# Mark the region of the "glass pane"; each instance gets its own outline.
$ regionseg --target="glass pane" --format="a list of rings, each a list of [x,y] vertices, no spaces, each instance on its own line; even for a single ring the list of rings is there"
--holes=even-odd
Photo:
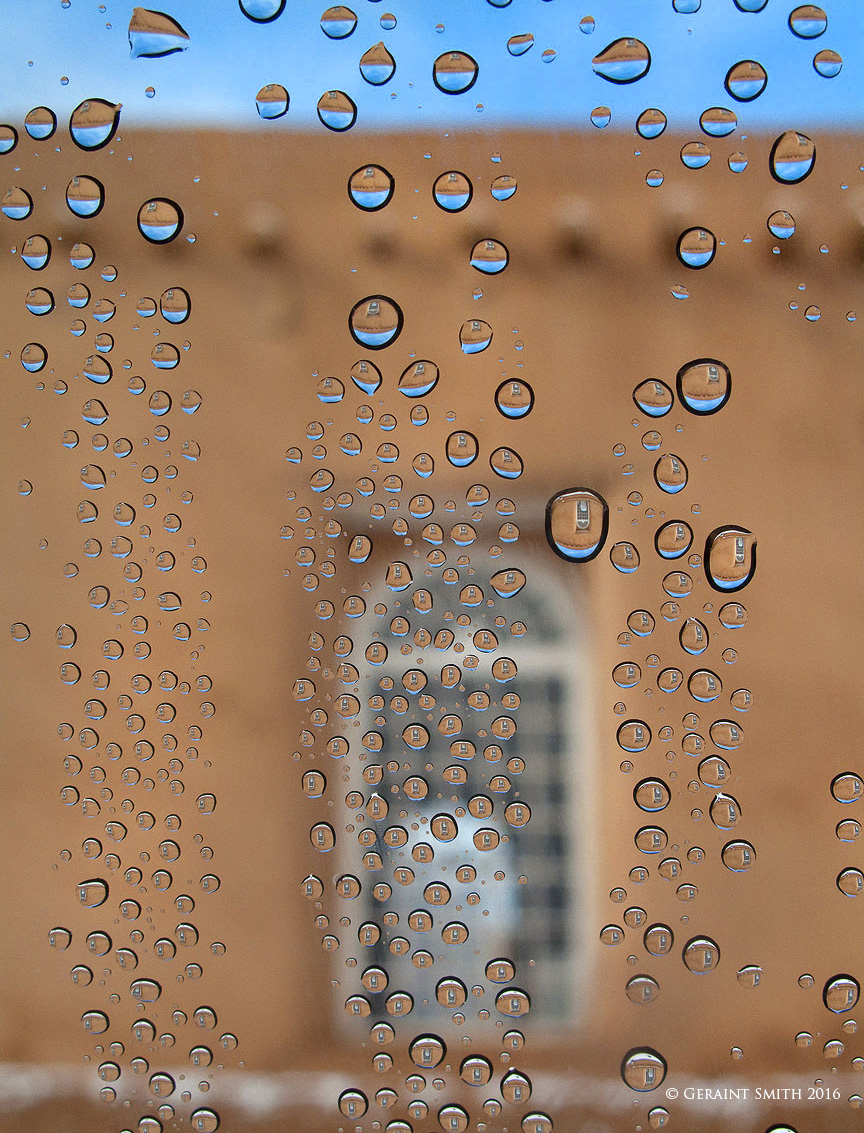
[[[3,936],[2,1129],[323,1131],[395,1133],[670,1129],[836,1131],[858,1128],[864,1088],[860,1009],[862,718],[855,660],[861,615],[860,388],[861,9],[759,0],[682,0],[576,8],[566,0],[358,0],[352,7],[256,0],[214,6],[179,0],[168,11],[45,0],[8,7],[2,53],[3,396],[6,746],[1,833],[10,901]],[[808,541],[814,514],[833,546]]]

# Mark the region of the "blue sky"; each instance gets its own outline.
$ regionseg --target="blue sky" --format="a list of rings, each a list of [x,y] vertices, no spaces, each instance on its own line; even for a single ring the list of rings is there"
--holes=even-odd
[[[802,40],[792,34],[786,23],[794,2],[771,0],[760,14],[742,13],[731,0],[703,0],[699,13],[682,16],[666,0],[516,0],[501,10],[482,0],[352,0],[358,27],[348,39],[333,42],[322,33],[319,22],[327,0],[288,0],[283,14],[271,24],[254,24],[241,13],[236,0],[166,0],[162,9],[177,19],[191,36],[189,49],[158,59],[131,59],[126,31],[134,4],[75,0],[64,10],[59,0],[2,0],[4,29],[0,50],[0,119],[21,128],[23,116],[33,105],[49,105],[65,125],[71,110],[85,97],[102,97],[123,104],[122,127],[193,124],[245,129],[321,129],[315,104],[325,90],[342,89],[358,103],[358,130],[557,125],[590,130],[589,113],[598,104],[612,108],[611,128],[632,130],[637,115],[648,106],[665,111],[671,128],[694,132],[703,109],[719,104],[737,111],[740,129],[766,127],[803,130],[850,125],[864,121],[864,2],[841,0],[825,3],[829,28],[818,40]],[[615,86],[592,73],[591,57],[621,35],[642,38],[652,53],[652,67],[647,77],[627,86]],[[434,57],[452,49],[472,53],[481,69],[472,90],[459,96],[442,94],[431,83]],[[735,103],[723,88],[728,67],[743,59],[758,59],[769,73],[768,89],[752,103]],[[398,62],[394,78],[383,87],[369,87],[357,70],[361,54],[382,39]],[[283,83],[292,98],[288,115],[274,122],[260,121],[254,98],[261,85]],[[839,77],[824,80],[812,67],[813,55],[823,47],[839,51],[845,63]],[[506,47],[509,36],[530,31],[536,45],[523,57],[512,58]],[[397,16],[397,28],[385,32],[378,21],[386,11]],[[596,30],[589,36],[579,30],[580,18],[593,15]],[[544,64],[540,54],[549,47],[558,52],[554,62]],[[144,97],[148,85],[156,88],[154,99]]]

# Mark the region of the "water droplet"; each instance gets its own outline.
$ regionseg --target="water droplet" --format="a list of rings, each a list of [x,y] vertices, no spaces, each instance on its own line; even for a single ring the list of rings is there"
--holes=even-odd
[[[512,36],[508,41],[507,48],[511,55],[518,57],[526,53],[534,44],[534,37],[532,33],[525,33]]]
[[[385,348],[393,343],[401,332],[404,321],[402,311],[394,301],[382,295],[373,295],[363,299],[354,305],[349,316],[349,329],[354,340],[359,344],[376,350]]]
[[[372,85],[378,86],[386,84],[396,71],[396,61],[383,42],[379,42],[365,52],[360,59],[359,67],[361,74],[365,81]]]
[[[18,134],[16,129],[12,126],[8,124],[0,124],[0,154],[5,154],[11,152],[17,144],[18,140]]]
[[[829,1010],[836,1013],[841,1013],[852,1009],[857,1003],[860,992],[860,987],[857,980],[850,975],[840,974],[827,981],[823,991],[823,1001]]]
[[[690,361],[678,371],[676,382],[679,399],[686,409],[696,414],[705,415],[716,412],[726,404],[731,393],[731,375],[728,367],[716,359],[707,358]]]
[[[145,90],[145,96],[149,99],[155,98],[156,93],[156,89],[152,86],[148,86]]]
[[[837,876],[836,883],[838,889],[847,896],[856,897],[860,895],[864,892],[864,874],[860,869],[854,868],[846,868]]]
[[[217,1111],[207,1108],[202,1108],[193,1111],[190,1121],[191,1129],[196,1133],[214,1133],[219,1127],[220,1121]],[[248,4],[250,0],[245,0]]]
[[[793,216],[789,213],[785,211],[776,211],[769,216],[767,222],[767,226],[772,235],[779,239],[787,239],[794,235],[796,228],[796,224]]]
[[[351,35],[355,29],[357,22],[357,16],[350,8],[340,5],[328,8],[322,15],[320,25],[323,32],[331,39],[342,39]]]
[[[712,232],[703,228],[692,228],[684,231],[679,237],[676,248],[676,253],[680,261],[686,266],[693,269],[700,269],[708,266],[714,258],[716,251],[716,239]]]
[[[733,111],[727,108],[719,107],[712,107],[705,110],[700,117],[700,126],[704,133],[714,137],[726,137],[738,127],[737,117]]]
[[[379,388],[382,378],[380,371],[371,361],[361,359],[356,362],[350,372],[351,379],[357,387],[367,394],[372,394]]]
[[[491,327],[486,321],[474,319],[463,322],[459,334],[460,343],[463,353],[468,354],[480,353],[488,347],[492,340],[493,332]]]
[[[728,167],[732,172],[737,173],[743,172],[747,167],[749,163],[745,155],[739,151],[734,152],[736,153],[731,154],[727,160]]]
[[[708,937],[694,937],[683,947],[683,960],[688,969],[696,974],[704,974],[715,970],[720,960],[720,951],[715,941]]]
[[[842,69],[843,62],[842,57],[838,52],[830,49],[823,49],[814,56],[813,63],[813,67],[820,76],[827,78],[832,78],[837,76]]]
[[[73,141],[83,150],[94,151],[108,144],[114,136],[119,122],[120,104],[114,104],[102,99],[96,98],[83,101],[73,111],[70,118],[69,128]]]
[[[362,1091],[355,1089],[349,1089],[344,1091],[339,1097],[338,1106],[340,1113],[349,1118],[358,1119],[364,1115],[368,1108],[368,1100],[366,1096]]]
[[[520,457],[514,450],[504,447],[496,449],[490,456],[489,461],[491,469],[499,476],[509,479],[515,479],[521,476],[523,471],[523,463]]]
[[[731,97],[741,102],[749,102],[758,97],[764,90],[767,84],[767,74],[763,66],[755,60],[743,60],[733,65],[729,70],[724,81],[725,88]]]
[[[55,133],[57,121],[56,116],[50,108],[43,106],[33,108],[27,114],[24,120],[26,133],[33,139],[42,140],[49,138]]]
[[[286,114],[289,107],[290,97],[285,87],[277,83],[269,83],[262,87],[256,95],[256,107],[258,115],[263,119],[268,120],[278,119]]]
[[[41,270],[48,264],[51,254],[51,244],[44,235],[34,235],[27,238],[20,252],[22,261],[31,269],[37,271]]]
[[[507,248],[502,242],[492,239],[484,239],[476,242],[470,254],[470,265],[484,274],[497,274],[501,272],[507,267],[509,260],[509,253]]]
[[[788,17],[788,23],[791,30],[796,36],[805,39],[815,38],[821,36],[827,28],[828,21],[825,11],[820,7],[808,4],[795,8]]]
[[[516,419],[526,416],[534,406],[534,395],[533,390],[527,382],[507,380],[500,384],[495,395],[495,403],[498,410],[506,417]]]
[[[395,184],[393,176],[384,167],[377,165],[368,165],[359,168],[352,173],[348,183],[349,196],[355,205],[367,211],[375,211],[387,205],[393,196]]]
[[[561,557],[569,561],[587,562],[596,557],[604,545],[608,530],[608,506],[603,498],[587,488],[573,488],[558,493],[549,500],[546,509],[546,536],[551,546]]]
[[[683,490],[687,483],[688,477],[687,467],[681,459],[673,454],[668,453],[661,456],[656,463],[654,469],[654,479],[658,486],[665,492],[675,494]]]
[[[660,136],[665,130],[667,126],[667,117],[662,111],[656,108],[648,108],[639,115],[636,124],[637,131],[644,139],[652,139]]]
[[[439,371],[436,364],[428,360],[421,360],[409,366],[402,372],[397,387],[401,393],[410,398],[417,398],[425,396],[433,390],[437,384],[439,377]]]
[[[625,37],[613,41],[605,49],[592,59],[592,66],[595,73],[608,81],[618,84],[624,84],[636,81],[648,73],[651,63],[650,51],[643,42],[635,38]]]
[[[713,589],[724,591],[732,591],[740,589],[747,585],[753,577],[756,566],[756,541],[751,532],[746,529],[732,526],[718,528],[708,536],[704,557],[706,576]]]
[[[433,198],[438,206],[447,212],[458,212],[467,207],[471,200],[473,193],[473,188],[466,174],[452,170],[440,175],[433,184]]]
[[[606,127],[611,120],[611,109],[606,106],[598,106],[591,111],[590,118],[591,123],[595,128],[602,129]]]
[[[13,186],[6,190],[2,200],[2,210],[5,216],[14,220],[21,220],[29,216],[33,209],[32,199],[25,190],[17,186]]]
[[[624,1082],[632,1089],[639,1092],[648,1092],[660,1086],[665,1078],[667,1071],[667,1065],[665,1059],[655,1050],[646,1047],[633,1049],[627,1053],[622,1061],[621,1072]]]
[[[843,803],[850,803],[858,800],[864,791],[864,783],[859,775],[851,772],[845,772],[835,777],[831,784],[831,792],[836,801]]]
[[[459,51],[450,51],[438,56],[433,65],[433,80],[437,88],[444,93],[456,95],[467,92],[475,84],[478,74],[478,66],[473,57],[466,53]]]
[[[129,22],[128,33],[132,58],[150,57],[162,57],[187,49],[189,45],[189,35],[178,22],[165,13],[141,8],[135,8]]]
[[[812,172],[816,158],[816,146],[808,136],[790,129],[776,139],[771,150],[769,162],[769,169],[774,178],[784,184],[796,184],[801,182]]]
[[[711,152],[706,143],[699,141],[695,141],[684,144],[680,152],[680,158],[682,162],[687,168],[694,169],[700,169],[707,165],[711,158]]]
[[[144,202],[138,211],[137,221],[139,233],[151,243],[162,244],[167,243],[175,239],[183,225],[183,212],[179,205],[167,198],[154,198]]]

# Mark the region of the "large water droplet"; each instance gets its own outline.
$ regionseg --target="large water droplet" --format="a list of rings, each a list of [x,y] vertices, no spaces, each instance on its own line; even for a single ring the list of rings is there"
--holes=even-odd
[[[801,182],[812,172],[816,158],[816,147],[812,140],[806,135],[790,129],[776,139],[770,152],[769,168],[774,178],[784,184],[795,184]]]
[[[492,341],[493,333],[491,326],[483,320],[474,319],[463,322],[459,334],[460,344],[464,354],[473,354],[480,353],[488,347]]]
[[[850,975],[842,974],[834,977],[827,982],[823,990],[823,1001],[829,1010],[836,1013],[841,1013],[852,1009],[857,1003],[860,993],[860,987],[858,981]]]
[[[464,467],[471,464],[477,458],[478,448],[478,442],[474,435],[465,431],[457,431],[449,435],[446,444],[446,453],[448,461],[456,467]]]
[[[214,1133],[219,1128],[220,1120],[218,1114],[215,1110],[208,1108],[203,1108],[193,1111],[190,1121],[191,1129],[196,1133]]]
[[[78,902],[86,908],[95,908],[105,903],[108,898],[109,892],[108,883],[102,879],[91,879],[79,883],[77,887]]]
[[[49,241],[44,235],[38,234],[27,238],[20,253],[22,261],[30,268],[35,271],[42,270],[49,261],[51,253],[51,246]]]
[[[678,371],[676,382],[679,399],[686,408],[695,414],[706,415],[716,412],[726,404],[731,393],[731,375],[727,366],[715,359],[706,358],[690,361]]]
[[[176,238],[183,224],[183,211],[177,203],[165,198],[154,198],[144,202],[138,211],[137,222],[139,231],[143,237],[151,243],[164,244]]]
[[[727,136],[737,128],[737,118],[734,112],[726,108],[720,107],[711,107],[703,112],[700,118],[700,126],[705,133],[714,137],[722,137]]]
[[[380,385],[382,378],[380,370],[370,361],[363,359],[356,361],[349,374],[355,385],[364,392],[370,394],[374,393]]]
[[[808,39],[815,38],[823,34],[827,28],[828,20],[824,9],[815,5],[807,4],[795,8],[788,17],[788,24],[793,33],[801,38]]]
[[[644,138],[651,139],[658,137],[664,132],[667,126],[667,117],[662,111],[656,108],[648,108],[639,115],[636,125],[637,132]]]
[[[667,453],[661,456],[655,464],[654,473],[655,482],[664,492],[675,494],[683,490],[687,483],[688,477],[687,467],[681,459],[675,455]]]
[[[717,528],[707,538],[704,559],[706,576],[711,586],[715,589],[729,592],[741,589],[749,583],[755,573],[756,565],[756,539],[748,529],[731,526]]]
[[[288,92],[283,85],[276,83],[269,83],[262,87],[256,95],[256,107],[258,115],[262,118],[268,120],[277,119],[285,115],[288,109],[290,100]]]
[[[25,298],[25,306],[30,313],[40,317],[49,314],[54,308],[54,301],[53,294],[48,290],[44,288],[34,288],[29,291]]]
[[[712,261],[716,252],[716,239],[711,231],[703,228],[692,228],[684,231],[679,237],[676,248],[678,259],[686,266],[693,269],[700,269],[708,266]]]
[[[682,953],[684,962],[688,969],[696,974],[704,974],[715,970],[720,960],[720,951],[715,941],[707,937],[694,937],[685,945]]]
[[[596,74],[610,82],[620,84],[633,83],[648,73],[651,63],[651,57],[648,48],[641,40],[631,37],[625,37],[613,41],[600,53],[592,59],[592,66]]]
[[[141,8],[135,8],[129,21],[128,34],[132,58],[147,57],[161,57],[187,49],[189,45],[189,35],[177,21],[165,13]]]
[[[523,381],[506,380],[497,388],[495,396],[495,404],[499,411],[506,417],[516,419],[526,416],[534,406],[534,394],[530,385]]]
[[[55,133],[57,120],[56,116],[50,108],[43,106],[33,108],[27,114],[24,120],[26,133],[33,139],[42,140],[49,138]]]
[[[676,559],[686,554],[692,544],[693,538],[693,531],[687,523],[679,521],[670,521],[659,528],[655,536],[655,546],[659,554],[666,559]]]
[[[110,363],[98,354],[87,358],[82,368],[83,375],[89,380],[97,384],[103,385],[110,381],[112,376],[112,369]]]
[[[470,262],[472,267],[485,274],[497,274],[501,272],[508,266],[509,254],[507,247],[501,242],[493,239],[484,239],[476,242],[470,254]]]
[[[671,410],[674,400],[671,390],[666,384],[655,379],[649,379],[636,387],[633,392],[633,400],[641,411],[653,417],[661,417],[665,415]]]
[[[534,45],[534,37],[532,33],[524,33],[512,36],[507,43],[507,48],[510,54],[516,57],[523,55]]]
[[[451,51],[440,55],[433,64],[433,80],[437,88],[443,92],[454,95],[464,93],[470,89],[476,81],[478,74],[478,66],[475,60],[465,52],[457,51]]]
[[[18,140],[18,134],[16,129],[12,126],[8,124],[0,124],[0,154],[5,154],[11,152],[17,144]]]
[[[694,169],[699,169],[708,164],[711,158],[711,153],[709,148],[705,143],[698,141],[694,141],[685,144],[680,151],[680,157],[682,162],[687,168]]]
[[[827,78],[832,78],[837,76],[842,69],[843,63],[842,56],[836,51],[829,49],[820,50],[814,57],[813,62],[813,67],[820,76]]]
[[[767,74],[764,68],[757,60],[743,60],[733,65],[727,73],[724,83],[727,92],[736,100],[742,102],[749,102],[758,97],[764,90],[767,84]]]
[[[646,1047],[634,1049],[628,1052],[622,1061],[621,1072],[624,1082],[632,1089],[639,1092],[651,1091],[661,1085],[667,1073],[667,1065],[665,1059],[655,1050]]]
[[[119,120],[120,104],[114,104],[99,98],[82,101],[73,111],[70,118],[69,128],[73,141],[83,150],[94,151],[108,144],[115,134]]]
[[[357,16],[351,9],[345,6],[339,5],[328,8],[322,15],[320,23],[321,28],[328,37],[334,39],[341,39],[350,36],[355,29],[357,22]]]
[[[433,198],[438,206],[447,212],[458,212],[467,207],[471,200],[473,193],[473,188],[467,176],[459,171],[451,170],[440,175],[433,184]],[[504,196],[497,199],[506,199]]]
[[[349,179],[348,188],[349,195],[354,204],[367,211],[375,211],[387,205],[391,199],[394,191],[394,178],[384,167],[376,165],[368,165],[355,170]]]
[[[386,84],[396,71],[396,61],[383,42],[379,42],[365,52],[360,59],[359,67],[361,74],[365,81],[372,85],[378,86]]]
[[[346,93],[336,90],[325,91],[317,103],[317,113],[320,121],[329,129],[337,132],[346,131],[354,125],[357,117],[357,106]]]
[[[66,188],[66,203],[70,210],[77,216],[87,218],[97,215],[103,207],[105,198],[104,187],[100,181],[87,176],[74,176]]]
[[[409,397],[414,398],[422,397],[429,393],[437,384],[439,376],[439,371],[436,364],[428,360],[422,360],[407,367],[399,378],[398,388],[400,392]]]
[[[549,500],[546,509],[546,535],[551,546],[561,557],[569,561],[587,562],[598,555],[606,540],[608,529],[608,507],[605,500],[598,494],[586,488],[572,488],[558,493]]]
[[[29,216],[33,209],[32,199],[25,190],[17,186],[11,186],[4,194],[0,207],[7,218],[15,220],[22,220]]]
[[[401,309],[393,300],[381,295],[373,295],[360,300],[352,309],[349,316],[349,329],[355,341],[372,349],[382,349],[392,344],[401,332],[403,324],[403,315]]]

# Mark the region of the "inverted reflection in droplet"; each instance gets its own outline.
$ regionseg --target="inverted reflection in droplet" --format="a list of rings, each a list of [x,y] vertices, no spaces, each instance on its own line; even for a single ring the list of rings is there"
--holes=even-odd
[[[152,58],[165,56],[188,49],[189,43],[189,35],[177,21],[165,13],[141,8],[135,8],[129,21],[128,34],[132,58],[147,57]]]
[[[586,488],[573,488],[558,493],[549,500],[546,509],[546,529],[547,539],[554,550],[563,558],[570,561],[588,562],[599,554],[605,542],[608,529],[608,504],[598,493]]]
[[[592,59],[592,66],[595,73],[608,81],[618,84],[625,84],[637,81],[649,72],[651,61],[649,49],[641,40],[631,37],[625,37],[613,41],[605,49]]]

